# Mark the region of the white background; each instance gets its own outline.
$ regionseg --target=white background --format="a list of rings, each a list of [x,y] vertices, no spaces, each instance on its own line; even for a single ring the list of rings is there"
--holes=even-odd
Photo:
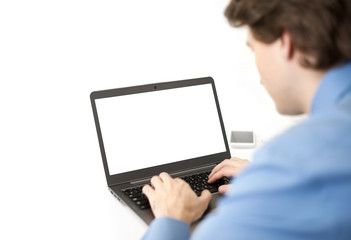
[[[145,224],[111,196],[107,190],[89,98],[90,91],[157,82],[212,76],[215,80],[228,137],[231,130],[253,130],[265,140],[293,123],[294,119],[282,117],[275,113],[274,105],[259,83],[259,77],[255,68],[253,55],[246,46],[246,29],[231,29],[222,13],[229,0],[135,0],[131,1],[111,0],[34,0],[30,1],[4,0],[0,2],[0,198],[0,239],[139,239],[147,229]],[[240,156],[240,150],[232,150],[232,155]]]

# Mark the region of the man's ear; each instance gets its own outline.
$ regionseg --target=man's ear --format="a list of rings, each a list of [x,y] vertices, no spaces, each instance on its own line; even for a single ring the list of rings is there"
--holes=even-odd
[[[294,57],[295,51],[290,34],[285,30],[284,30],[280,38],[281,48],[283,56],[285,59],[290,60]]]

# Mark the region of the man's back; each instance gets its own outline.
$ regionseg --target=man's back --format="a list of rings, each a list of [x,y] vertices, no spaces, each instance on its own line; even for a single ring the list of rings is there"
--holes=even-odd
[[[329,72],[323,80],[316,94],[313,104],[311,116],[302,123],[269,142],[255,154],[253,162],[233,183],[232,190],[220,203],[218,212],[209,217],[194,235],[194,239],[210,239],[215,236],[221,239],[228,239],[234,236],[238,239],[351,239],[351,233],[351,118],[351,63],[340,69]],[[209,232],[213,233],[213,236],[209,236]]]

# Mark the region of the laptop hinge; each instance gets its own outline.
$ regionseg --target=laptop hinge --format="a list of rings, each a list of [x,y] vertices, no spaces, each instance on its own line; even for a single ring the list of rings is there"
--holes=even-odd
[[[216,164],[210,164],[212,165],[208,165],[200,167],[180,171],[172,173],[170,173],[170,176],[175,177],[176,177],[192,172],[197,171],[201,171],[201,170],[216,166]],[[133,185],[138,184],[146,184],[150,182],[151,177],[147,177],[149,178],[145,178],[138,180],[129,182]]]

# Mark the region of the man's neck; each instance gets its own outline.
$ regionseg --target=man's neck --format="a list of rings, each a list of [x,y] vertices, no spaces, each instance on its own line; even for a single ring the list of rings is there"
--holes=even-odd
[[[322,70],[315,70],[311,69],[301,68],[298,74],[299,74],[298,81],[298,91],[300,94],[299,96],[301,109],[302,109],[304,113],[309,114],[311,110],[312,103],[317,90],[322,79],[326,72],[325,70],[321,71]]]

